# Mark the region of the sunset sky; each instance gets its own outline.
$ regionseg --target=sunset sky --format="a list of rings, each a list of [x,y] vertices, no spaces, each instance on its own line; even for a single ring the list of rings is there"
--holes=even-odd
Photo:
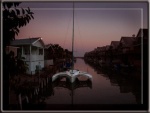
[[[74,21],[75,25],[74,29],[75,35],[74,40],[75,53],[74,51],[75,56],[83,56],[85,52],[90,51],[97,47],[108,45],[113,41],[119,41],[122,36],[131,36],[134,34],[136,35],[139,29],[148,27],[147,22],[147,12],[148,8],[146,2],[118,2],[75,2],[75,14]],[[72,2],[23,2],[18,6],[25,8],[29,7],[34,14],[34,20],[31,20],[30,23],[20,29],[20,32],[18,36],[15,37],[18,39],[24,38],[41,37],[46,45],[50,43],[54,44],[58,44],[64,48],[71,50],[72,38],[72,30],[73,16],[72,6],[73,6]]]

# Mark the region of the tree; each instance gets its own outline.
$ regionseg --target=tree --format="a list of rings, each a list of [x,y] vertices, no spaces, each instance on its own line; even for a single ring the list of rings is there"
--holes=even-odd
[[[18,35],[19,31],[19,28],[24,26],[28,24],[31,19],[34,19],[33,14],[33,12],[31,12],[29,7],[25,9],[26,8],[22,9],[24,8],[17,8],[18,5],[19,7],[20,2],[3,2],[3,44],[4,48],[11,43],[9,42],[15,39],[15,35]]]
[[[13,50],[12,52],[11,50],[9,54],[7,54],[7,62],[9,63],[8,70],[6,71],[8,71],[10,76],[13,77],[15,75],[21,74],[26,72],[28,70],[28,66],[26,62],[24,62],[24,59],[26,58],[19,56],[15,57],[14,54]]]
[[[15,35],[18,35],[19,31],[19,28],[24,26],[28,24],[31,19],[34,19],[33,14],[33,12],[31,12],[29,7],[27,8],[18,8],[16,7],[20,5],[20,2],[3,2],[2,5],[3,5],[2,9],[3,13],[2,17],[3,21],[3,31],[2,29],[3,37],[3,96],[4,94],[3,101],[3,110],[8,109],[9,99],[8,93],[9,75],[9,71],[8,71],[10,67],[9,64],[10,63],[8,58],[6,54],[6,46],[10,45],[10,42],[13,40],[15,40]]]
[[[31,12],[29,7],[27,8],[17,8],[20,4],[20,2],[3,2],[3,62],[4,74],[6,74],[4,77],[6,77],[6,75],[8,75],[7,71],[9,64],[8,60],[6,56],[6,51],[5,53],[6,46],[10,45],[10,42],[13,40],[15,40],[15,35],[18,35],[19,31],[19,28],[24,26],[28,24],[31,19],[34,19],[33,14],[33,12]],[[6,73],[5,72],[6,70]]]

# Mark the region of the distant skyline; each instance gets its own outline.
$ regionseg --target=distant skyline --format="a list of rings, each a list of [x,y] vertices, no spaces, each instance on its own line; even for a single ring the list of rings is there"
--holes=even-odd
[[[147,2],[113,2],[75,2],[75,13],[74,19],[75,25],[74,29],[75,35],[74,40],[74,46],[75,50],[74,55],[77,56],[83,56],[85,52],[90,51],[97,47],[105,46],[106,45],[110,45],[111,41],[119,41],[122,36],[132,36],[133,34],[137,35],[139,28],[148,28],[147,21],[148,15],[148,11]],[[19,35],[15,37],[18,39],[24,38],[41,37],[45,44],[58,44],[65,49],[69,49],[71,52],[72,36],[72,30],[73,16],[72,6],[73,6],[72,2],[23,2],[18,6],[25,8],[30,7],[31,11],[34,12],[34,20],[32,20],[25,26],[21,28]]]

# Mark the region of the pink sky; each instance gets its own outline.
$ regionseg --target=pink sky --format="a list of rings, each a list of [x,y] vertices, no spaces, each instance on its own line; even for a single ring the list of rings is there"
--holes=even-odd
[[[75,53],[74,51],[75,56],[83,56],[85,52],[87,52],[93,50],[94,48],[103,46],[108,45],[113,41],[119,41],[122,35],[123,36],[131,36],[134,34],[136,35],[138,31],[141,27],[147,28],[147,16],[145,12],[148,9],[140,10],[144,7],[148,5],[144,4],[126,4],[128,5],[122,3],[122,7],[119,6],[121,5],[107,3],[103,5],[95,3],[91,4],[82,4],[76,3],[75,6],[75,35],[74,39],[75,39],[74,43],[75,47]],[[56,43],[60,45],[64,48],[71,50],[72,38],[72,12],[71,3],[66,3],[64,8],[64,4],[58,3],[51,5],[53,4],[46,4],[46,5],[38,3],[21,3],[23,4],[19,6],[21,7],[27,7],[29,6],[34,13],[34,18],[36,19],[29,21],[31,22],[24,27],[20,29],[20,33],[19,34],[16,38],[20,38],[18,39],[24,38],[41,37],[43,40],[45,44],[50,44],[48,43],[57,44]],[[93,8],[89,7],[87,6],[92,6],[93,4]],[[55,7],[51,8],[53,7],[51,6],[57,6]],[[59,7],[56,5],[59,4]],[[67,8],[65,7],[68,6]]]

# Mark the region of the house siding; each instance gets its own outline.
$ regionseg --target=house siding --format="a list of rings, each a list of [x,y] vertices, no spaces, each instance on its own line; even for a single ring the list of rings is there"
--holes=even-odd
[[[31,49],[31,56],[30,54],[28,55],[23,55],[24,58],[25,56],[25,61],[28,63],[30,70],[26,73],[31,74],[35,74],[36,66],[40,64],[42,69],[43,67],[44,69],[44,48],[43,50],[43,54],[41,55],[39,55],[39,48],[38,48],[34,50]]]
[[[43,48],[43,45],[39,42],[41,41],[36,41],[38,42],[35,42],[33,46],[34,46],[38,47]]]
[[[39,38],[30,38],[28,39],[23,39],[15,40],[11,42],[12,46],[20,47],[20,51],[19,51],[22,57],[26,58],[25,59],[24,61],[28,64],[28,68],[27,73],[30,74],[35,74],[36,66],[40,64],[42,69],[44,66],[44,42]]]

